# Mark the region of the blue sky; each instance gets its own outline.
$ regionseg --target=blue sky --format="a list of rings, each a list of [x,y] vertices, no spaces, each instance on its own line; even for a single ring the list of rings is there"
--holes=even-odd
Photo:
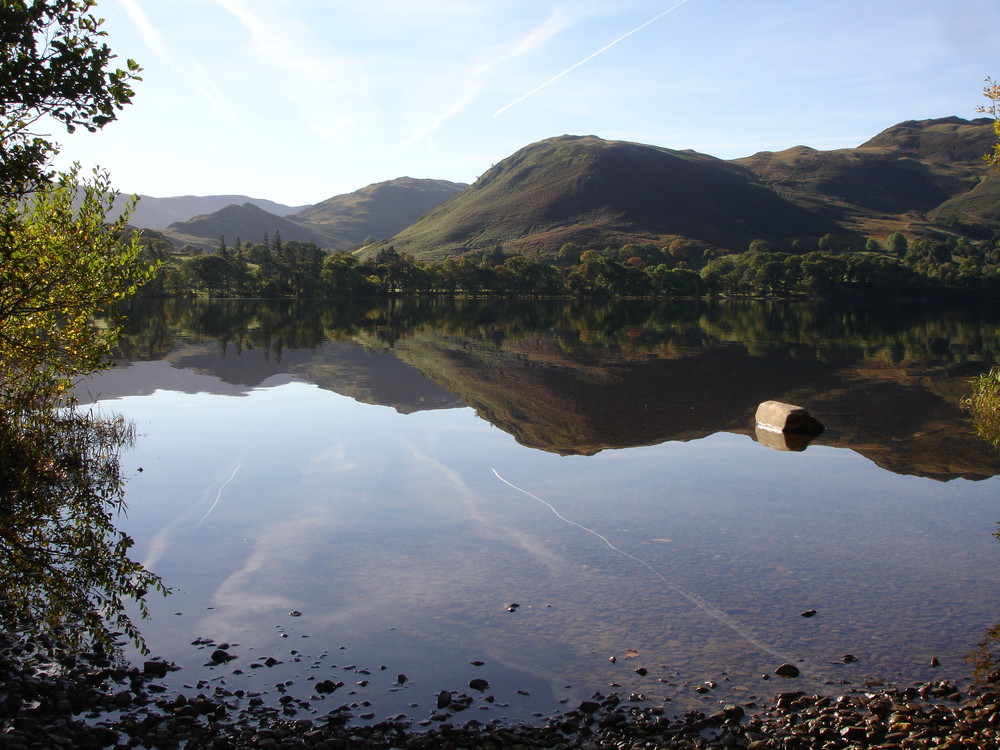
[[[239,194],[302,206],[399,176],[470,182],[496,162],[531,142],[563,134],[585,134],[697,151],[728,159],[803,144],[822,149],[856,146],[898,121],[955,115],[974,118],[986,76],[1000,78],[1000,0],[615,0],[152,0],[98,0],[97,14],[106,19],[110,47],[122,58],[133,57],[145,68],[133,104],[100,134],[53,134],[63,146],[62,164],[75,161],[108,169],[118,189],[156,196]]]

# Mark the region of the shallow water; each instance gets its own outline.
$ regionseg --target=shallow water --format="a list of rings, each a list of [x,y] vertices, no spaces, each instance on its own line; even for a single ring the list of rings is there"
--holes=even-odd
[[[999,461],[970,434],[957,407],[964,363],[989,364],[997,327],[988,320],[949,338],[945,350],[886,363],[885,351],[900,346],[900,334],[856,333],[838,348],[825,333],[821,355],[800,340],[763,355],[733,331],[724,336],[703,316],[678,315],[677,334],[648,324],[629,340],[654,337],[658,344],[625,349],[568,324],[528,329],[494,318],[463,334],[431,322],[381,336],[385,329],[322,327],[323,335],[303,346],[247,344],[256,324],[245,326],[241,343],[174,321],[169,338],[81,385],[103,411],[123,413],[138,426],[138,446],[126,456],[129,512],[120,525],[136,539],[137,556],[175,590],[169,598],[150,600],[152,616],[141,625],[150,651],[182,666],[168,680],[185,693],[221,685],[300,699],[302,716],[357,702],[356,715],[430,717],[439,690],[466,692],[477,698],[467,718],[523,718],[579,703],[597,691],[638,693],[681,710],[778,692],[863,686],[867,680],[969,679],[966,657],[1000,618]],[[803,452],[773,450],[753,439],[752,411],[768,388],[775,398],[806,397],[828,428]],[[193,642],[231,643],[232,662],[205,667],[214,646]],[[800,666],[802,677],[786,681],[772,673],[784,661]],[[329,696],[317,693],[314,683],[329,679],[345,684]],[[898,414],[874,414],[868,391]],[[483,694],[468,688],[473,677],[489,681]],[[905,330],[927,330],[932,316]],[[145,339],[137,328],[125,345]],[[254,668],[269,656],[281,663]]]

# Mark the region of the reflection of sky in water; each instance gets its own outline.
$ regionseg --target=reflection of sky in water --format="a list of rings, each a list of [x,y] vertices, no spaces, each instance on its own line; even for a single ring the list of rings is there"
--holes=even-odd
[[[611,685],[673,699],[675,705],[770,694],[786,686],[759,678],[783,660],[796,661],[811,678],[856,682],[870,676],[898,681],[967,675],[962,659],[998,619],[997,480],[940,482],[891,474],[851,451],[814,445],[800,454],[771,451],[742,436],[721,433],[703,440],[569,457],[528,450],[466,408],[401,415],[299,382],[251,391],[243,398],[163,392],[104,403],[135,421],[140,436],[136,450],[127,457],[129,515],[122,525],[137,541],[137,553],[178,593],[152,605],[153,619],[144,627],[152,651],[185,666],[177,679],[192,682],[205,656],[189,644],[199,636],[237,643],[238,661],[205,672],[214,679],[242,667],[244,675],[226,679],[262,689],[286,678],[301,682],[346,674],[343,665],[366,665],[374,673],[353,699],[370,698],[380,710],[429,714],[437,690],[464,690],[471,676],[486,676],[509,715],[556,708],[552,698],[582,699]],[[703,698],[682,683],[711,679],[722,686]],[[250,670],[252,659],[272,655],[284,662],[272,670]],[[404,690],[390,688],[399,672],[410,677]],[[858,656],[856,665],[839,664],[846,652]],[[332,697],[333,706],[352,699],[341,692]],[[798,614],[813,607],[820,614],[808,620]],[[943,663],[937,672],[928,666],[933,655]]]

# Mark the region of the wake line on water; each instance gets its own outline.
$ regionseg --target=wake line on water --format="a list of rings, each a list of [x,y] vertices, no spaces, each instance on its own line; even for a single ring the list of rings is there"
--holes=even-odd
[[[661,582],[711,617],[723,624],[743,639],[760,650],[784,662],[791,662],[792,659],[782,654],[775,648],[761,641],[751,632],[749,628],[728,615],[697,594],[689,591],[666,577],[647,562],[619,548],[598,532],[564,516],[550,503],[503,478],[493,467],[493,474],[503,483],[537,501],[549,509],[557,518],[598,538],[613,551],[633,561],[647,569]]]
[[[227,485],[232,482],[242,465],[240,462],[237,466],[230,478],[220,486],[215,499],[212,505],[205,514],[199,521],[195,528],[199,528],[203,521],[208,517],[218,504],[222,494],[222,492]]]

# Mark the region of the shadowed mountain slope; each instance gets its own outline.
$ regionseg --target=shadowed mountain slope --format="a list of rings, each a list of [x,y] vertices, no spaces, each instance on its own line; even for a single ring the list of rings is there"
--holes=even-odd
[[[288,218],[273,215],[248,202],[241,206],[231,205],[213,213],[195,217],[185,222],[174,222],[163,233],[179,245],[188,244],[206,249],[214,249],[223,236],[230,245],[238,238],[245,241],[260,242],[265,235],[272,236],[279,232],[282,239],[316,243],[325,247],[326,241],[322,233]]]
[[[893,126],[856,148],[821,152],[801,145],[779,152],[763,152],[735,161],[753,171],[768,185],[798,204],[838,222],[846,230],[878,237],[896,231],[907,233],[928,231],[933,223],[959,220],[976,224],[990,224],[1000,228],[996,188],[983,189],[990,172],[982,158],[995,137],[988,119],[968,121],[953,117],[934,120],[910,121]]]
[[[988,119],[968,121],[953,117],[900,123],[855,148],[824,151],[798,146],[779,152],[765,152],[727,162],[702,154],[584,136],[561,136],[527,146],[488,170],[474,185],[386,242],[363,249],[364,256],[390,245],[423,261],[500,248],[509,253],[552,257],[566,241],[596,248],[630,242],[666,243],[681,236],[727,251],[743,251],[755,239],[766,239],[788,248],[795,239],[809,245],[825,234],[883,237],[897,231],[913,235],[951,232],[962,225],[1000,229],[1000,189],[982,159],[995,137]]]
[[[149,229],[161,230],[176,222],[183,222],[193,217],[209,214],[233,205],[251,204],[275,216],[285,216],[299,211],[302,207],[291,207],[264,199],[256,199],[241,195],[183,196],[160,198],[142,195],[131,217],[131,222],[134,226]],[[115,212],[120,212],[130,196],[121,194],[115,201]]]
[[[552,255],[566,241],[589,246],[633,242],[666,242],[675,237],[697,238],[721,246],[743,246],[747,237],[778,241],[800,236],[818,236],[835,228],[833,224],[788,201],[761,183],[750,170],[706,155],[627,142],[607,141],[591,136],[561,136],[530,145],[492,167],[469,188],[394,237],[391,242],[398,252],[411,253],[420,260],[437,260],[466,252],[496,249],[536,256]]]

